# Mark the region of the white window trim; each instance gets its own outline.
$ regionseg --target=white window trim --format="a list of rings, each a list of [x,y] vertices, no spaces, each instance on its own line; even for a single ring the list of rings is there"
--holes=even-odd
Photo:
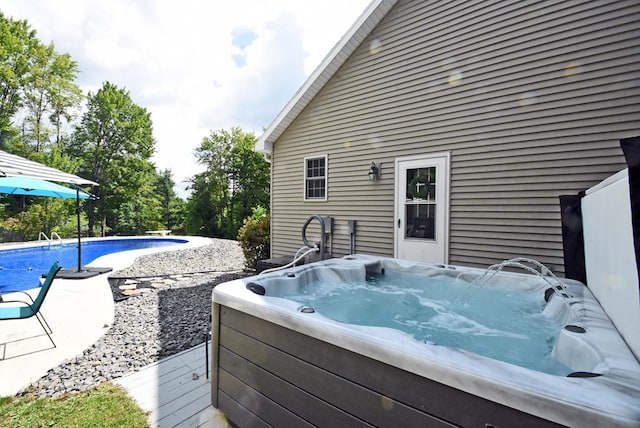
[[[319,155],[308,156],[304,158],[303,165],[303,200],[306,202],[323,202],[327,201],[329,184],[328,186],[328,154],[323,154]],[[324,158],[325,166],[325,177],[324,175],[325,187],[324,198],[307,198],[307,161],[311,159],[318,159],[320,158]]]

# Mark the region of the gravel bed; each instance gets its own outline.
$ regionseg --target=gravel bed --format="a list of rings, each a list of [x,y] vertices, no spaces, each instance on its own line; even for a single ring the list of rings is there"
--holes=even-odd
[[[140,257],[129,267],[111,274],[109,281],[114,293],[115,307],[114,323],[104,336],[81,354],[52,369],[43,377],[26,388],[21,394],[32,394],[42,397],[48,396],[56,398],[65,393],[84,390],[102,382],[112,380],[139,369],[164,357],[169,356],[203,343],[207,339],[210,328],[211,292],[215,285],[247,275],[244,257],[237,241],[213,239],[211,244],[200,248],[164,252]],[[118,287],[131,278],[143,281],[138,283],[139,295],[123,298]],[[155,282],[145,283],[143,278],[154,278]],[[164,278],[163,282],[157,283],[157,277]]]

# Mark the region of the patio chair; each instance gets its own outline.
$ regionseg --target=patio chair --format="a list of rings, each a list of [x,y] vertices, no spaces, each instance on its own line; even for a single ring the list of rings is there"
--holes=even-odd
[[[42,304],[47,294],[56,275],[61,268],[57,261],[51,267],[42,286],[41,286],[38,294],[34,300],[28,293],[19,291],[13,293],[20,293],[26,295],[30,301],[22,300],[4,300],[0,301],[0,321],[5,320],[27,319],[34,315],[44,330],[55,349],[56,345],[51,336],[52,330],[40,310]]]

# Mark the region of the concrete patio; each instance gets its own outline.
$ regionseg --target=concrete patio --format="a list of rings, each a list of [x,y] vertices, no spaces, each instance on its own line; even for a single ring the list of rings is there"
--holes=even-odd
[[[94,343],[106,332],[113,322],[114,314],[113,298],[106,274],[82,280],[55,279],[41,309],[53,332],[51,336],[58,347],[54,348],[35,317],[22,320],[0,321],[0,396],[13,395],[41,377],[50,369],[79,354]],[[25,296],[18,293],[3,294],[3,300],[10,300],[14,297],[24,300]],[[29,290],[29,294],[33,296],[37,295],[37,290]]]

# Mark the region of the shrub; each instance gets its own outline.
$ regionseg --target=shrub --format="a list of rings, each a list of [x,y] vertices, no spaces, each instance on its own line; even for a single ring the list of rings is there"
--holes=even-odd
[[[51,237],[53,231],[63,238],[70,237],[75,237],[77,233],[77,223],[75,214],[68,214],[73,206],[70,201],[57,200],[52,198],[44,198],[48,199],[41,203],[34,203],[28,206],[25,211],[17,213],[14,217],[10,217],[0,220],[0,228],[6,231],[12,236],[22,236],[24,240],[34,240],[39,239],[39,233],[44,232],[47,236]]]
[[[258,207],[253,209],[252,216],[245,218],[242,226],[239,230],[237,238],[239,242],[246,260],[248,268],[256,269],[258,260],[268,259],[270,255],[270,218],[268,213],[264,207]]]

